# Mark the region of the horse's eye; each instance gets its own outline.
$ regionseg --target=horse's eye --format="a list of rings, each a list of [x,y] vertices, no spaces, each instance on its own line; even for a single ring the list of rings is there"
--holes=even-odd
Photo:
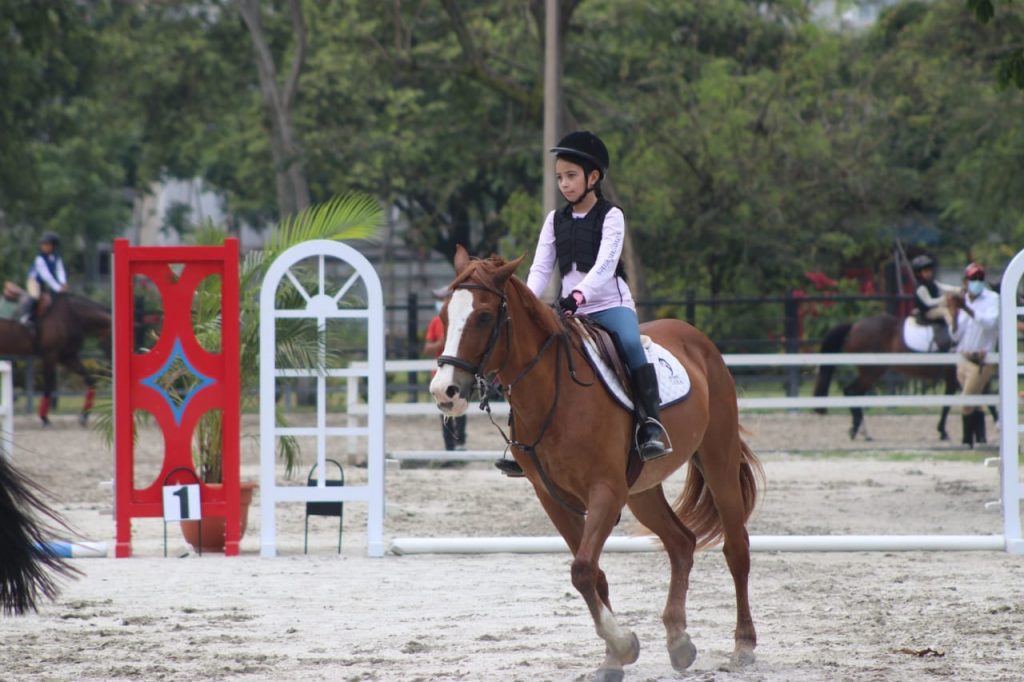
[[[481,312],[478,317],[478,324],[483,325],[492,323],[493,319],[492,313],[488,312]]]

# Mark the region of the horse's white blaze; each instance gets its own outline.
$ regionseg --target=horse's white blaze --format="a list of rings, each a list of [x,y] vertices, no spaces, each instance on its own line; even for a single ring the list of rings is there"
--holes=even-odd
[[[468,290],[455,290],[448,301],[448,322],[444,347],[441,355],[456,356],[468,320],[473,311],[473,296]],[[453,365],[441,365],[430,383],[430,392],[445,414],[460,415],[468,408],[468,402],[459,396],[449,397],[448,388],[456,384]]]

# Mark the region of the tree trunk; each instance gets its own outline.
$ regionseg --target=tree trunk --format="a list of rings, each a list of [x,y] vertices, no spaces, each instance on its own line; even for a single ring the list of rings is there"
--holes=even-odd
[[[302,149],[291,117],[307,47],[307,32],[300,0],[289,0],[288,4],[292,22],[294,43],[289,72],[283,87],[278,83],[277,68],[262,25],[260,0],[237,0],[238,8],[252,38],[264,109],[269,125],[279,215],[283,218],[301,211],[311,205]]]

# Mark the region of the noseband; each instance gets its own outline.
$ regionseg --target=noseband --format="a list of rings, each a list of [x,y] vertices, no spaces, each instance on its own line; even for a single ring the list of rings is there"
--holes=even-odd
[[[468,282],[457,285],[454,289],[480,289],[498,295],[501,301],[498,311],[497,319],[492,330],[486,346],[480,359],[476,364],[471,363],[456,356],[442,355],[437,358],[438,366],[450,365],[468,372],[479,382],[484,380],[483,371],[495,350],[503,327],[508,325],[508,307],[507,298],[505,293],[482,284]],[[510,339],[506,335],[506,346],[510,345]]]

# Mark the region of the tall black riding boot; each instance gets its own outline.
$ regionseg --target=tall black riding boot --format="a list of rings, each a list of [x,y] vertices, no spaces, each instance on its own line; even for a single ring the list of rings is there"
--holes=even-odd
[[[962,444],[972,448],[974,444],[974,422],[973,413],[962,415]]]
[[[645,462],[662,457],[671,452],[671,447],[667,447],[662,439],[664,430],[660,422],[660,399],[655,366],[649,363],[632,371],[632,380],[634,391],[634,398],[639,416],[638,441],[640,456]]]
[[[985,413],[983,409],[977,409],[972,415],[974,419],[974,426],[973,431],[976,444],[983,444],[987,443],[986,427],[985,418]]]

